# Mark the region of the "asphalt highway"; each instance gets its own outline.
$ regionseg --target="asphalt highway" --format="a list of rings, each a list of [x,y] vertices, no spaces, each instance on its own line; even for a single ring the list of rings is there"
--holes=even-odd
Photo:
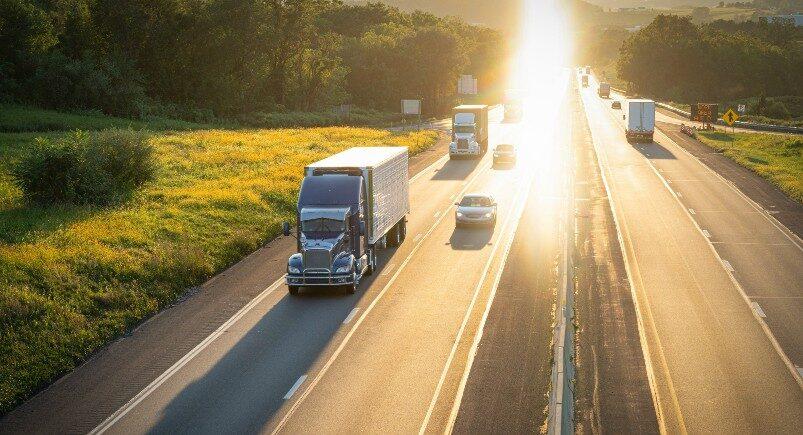
[[[803,392],[795,363],[800,357],[800,299],[803,294],[803,252],[796,238],[764,214],[739,191],[657,130],[654,143],[633,145],[626,143],[620,110],[611,110],[609,100],[597,98],[594,84],[581,93],[622,241],[630,279],[635,291],[654,397],[663,428],[670,432],[796,433],[803,423]]]

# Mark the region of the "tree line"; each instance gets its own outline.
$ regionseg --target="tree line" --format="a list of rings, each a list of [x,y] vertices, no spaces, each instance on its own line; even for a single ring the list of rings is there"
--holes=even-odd
[[[379,3],[352,5],[336,0],[31,0],[0,0],[0,100],[60,109],[88,109],[116,115],[143,117],[154,115],[173,116],[202,121],[209,118],[257,112],[316,111],[340,104],[351,104],[370,109],[398,111],[401,98],[423,98],[426,112],[441,112],[454,102],[458,75],[474,74],[486,90],[500,84],[508,48],[502,36],[495,30],[421,12],[407,13]]]
[[[769,21],[763,19],[738,23],[720,20],[697,26],[689,18],[670,15],[660,15],[649,25],[627,37],[620,48],[617,64],[617,72],[620,79],[630,83],[633,91],[658,98],[682,102],[707,101],[722,101],[761,96],[800,96],[803,91],[803,56],[801,52],[802,29],[796,28],[791,21]]]

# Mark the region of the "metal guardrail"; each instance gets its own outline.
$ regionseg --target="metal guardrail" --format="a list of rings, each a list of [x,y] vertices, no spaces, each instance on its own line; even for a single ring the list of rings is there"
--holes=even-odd
[[[800,127],[786,126],[771,124],[754,123],[750,122],[736,121],[733,126],[740,128],[753,130],[797,134],[803,134],[803,128]],[[690,118],[690,113],[665,103],[656,102],[656,106],[685,117]],[[624,95],[626,91],[612,87],[611,90]],[[728,126],[721,118],[718,119],[716,124],[722,126]]]

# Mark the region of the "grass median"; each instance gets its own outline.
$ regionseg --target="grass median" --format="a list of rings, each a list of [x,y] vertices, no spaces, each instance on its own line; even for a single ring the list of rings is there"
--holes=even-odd
[[[803,203],[803,138],[799,135],[791,135],[748,133],[731,133],[720,131],[700,131],[697,135],[699,140],[724,154],[741,165],[748,168],[774,184],[796,201]]]
[[[100,347],[175,300],[185,289],[199,284],[279,234],[281,222],[292,217],[304,165],[352,146],[408,146],[412,155],[436,143],[439,134],[432,131],[393,133],[383,130],[343,127],[264,130],[200,130],[185,132],[149,133],[149,141],[155,146],[157,166],[156,179],[134,193],[131,198],[111,206],[64,206],[42,207],[29,205],[9,175],[10,168],[41,134],[21,133],[0,134],[0,337],[0,414],[4,413],[48,383],[74,367]],[[65,133],[45,133],[54,139]]]

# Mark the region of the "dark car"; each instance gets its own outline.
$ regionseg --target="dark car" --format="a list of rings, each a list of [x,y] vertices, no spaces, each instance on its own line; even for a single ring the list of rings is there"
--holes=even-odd
[[[493,165],[502,164],[515,164],[516,160],[516,151],[514,145],[508,144],[498,144],[495,148],[493,152]]]
[[[612,102],[611,107],[611,108],[616,109],[621,109],[621,102],[617,100],[616,100]]]

